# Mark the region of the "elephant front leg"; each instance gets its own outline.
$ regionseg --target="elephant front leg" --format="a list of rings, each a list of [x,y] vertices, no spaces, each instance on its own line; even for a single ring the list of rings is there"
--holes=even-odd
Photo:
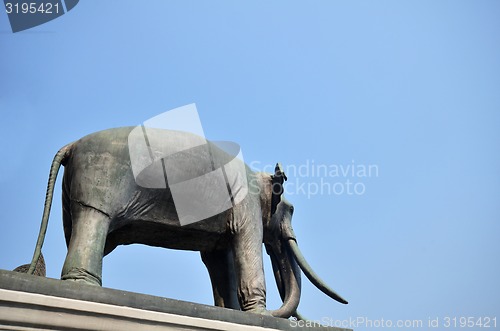
[[[102,261],[104,248],[110,221],[108,216],[92,208],[83,206],[73,202],[71,207],[72,215],[72,231],[67,254],[63,268],[61,279],[78,281],[94,285],[102,286]]]
[[[242,310],[262,314],[267,314],[266,307],[266,291],[262,253],[262,228],[260,223],[255,226],[242,228],[235,236],[233,243],[233,252],[238,283],[238,299]]]

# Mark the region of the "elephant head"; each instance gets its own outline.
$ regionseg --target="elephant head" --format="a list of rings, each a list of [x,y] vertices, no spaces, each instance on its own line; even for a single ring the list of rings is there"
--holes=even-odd
[[[344,304],[349,303],[326,285],[312,269],[303,256],[297,244],[297,239],[294,233],[291,223],[294,207],[283,195],[284,190],[283,185],[287,178],[280,164],[276,164],[275,175],[260,174],[261,188],[261,205],[263,213],[264,231],[264,243],[267,252],[270,257],[276,282],[283,304],[280,308],[270,312],[275,317],[288,317],[296,314],[301,292],[301,270],[316,287],[333,299]]]

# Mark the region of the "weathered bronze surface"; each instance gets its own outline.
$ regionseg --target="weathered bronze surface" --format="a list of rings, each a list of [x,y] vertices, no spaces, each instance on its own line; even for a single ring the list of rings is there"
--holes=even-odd
[[[202,259],[208,270],[212,284],[215,304],[219,306],[287,318],[295,314],[300,298],[300,267],[304,270],[307,277],[322,291],[339,302],[347,303],[316,276],[300,253],[291,224],[293,207],[283,196],[283,183],[287,178],[278,164],[274,174],[255,173],[247,167],[248,193],[243,200],[229,209],[205,220],[184,226],[180,226],[170,189],[152,189],[138,186],[132,172],[127,138],[133,127],[106,130],[91,134],[60,149],[56,155],[51,167],[44,211],[40,234],[30,270],[32,274],[38,260],[47,225],[56,177],[61,164],[65,166],[63,185],[63,222],[68,251],[60,279],[101,285],[102,258],[120,245],[137,243],[168,248],[200,251]],[[266,291],[262,255],[263,242],[271,259],[276,282],[284,304],[279,309],[271,311],[266,310]],[[187,152],[176,160],[179,167],[170,171],[177,171],[189,178],[193,178],[210,170],[192,162],[193,158],[200,158],[199,154],[193,156]],[[178,144],[190,139],[199,139],[190,134],[177,131],[162,130],[162,143],[175,149]],[[210,142],[211,153],[221,160],[233,158]],[[209,160],[200,164],[212,164]]]

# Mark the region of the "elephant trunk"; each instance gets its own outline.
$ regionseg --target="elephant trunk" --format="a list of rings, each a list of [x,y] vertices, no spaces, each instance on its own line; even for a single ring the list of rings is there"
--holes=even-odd
[[[279,246],[267,250],[270,255],[276,281],[283,303],[279,309],[271,311],[271,315],[277,317],[282,317],[287,318],[291,316],[295,313],[299,303],[301,292],[301,273],[298,265],[289,246],[286,241],[280,241]]]
[[[309,280],[320,290],[327,295],[333,299],[344,304],[349,303],[334,291],[328,287],[324,281],[320,279],[307,262],[301,252],[295,240],[290,238],[288,241],[288,246],[293,256],[293,260],[297,262],[300,267]]]

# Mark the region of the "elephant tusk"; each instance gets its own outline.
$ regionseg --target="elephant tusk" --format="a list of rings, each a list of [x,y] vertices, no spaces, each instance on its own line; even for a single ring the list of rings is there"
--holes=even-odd
[[[284,302],[286,297],[286,289],[285,291],[286,286],[283,281],[277,258],[273,251],[271,246],[266,244],[266,250],[271,260],[273,271],[278,289],[282,302]],[[308,320],[296,310],[292,315],[292,317],[294,317],[298,320]]]
[[[311,267],[307,262],[301,252],[295,240],[289,238],[288,243],[291,251],[295,258],[298,264],[306,276],[317,288],[330,297],[335,300],[339,302],[345,304],[349,303],[334,291],[328,287],[324,281],[320,279],[320,277],[315,273]]]
[[[293,315],[296,311],[299,303],[301,290],[301,274],[300,269],[296,262],[290,249],[287,246],[289,245],[284,245],[284,250],[277,254],[279,256],[274,256],[278,271],[275,275],[279,275],[280,283],[282,283],[282,291],[279,292],[282,297],[283,304],[279,309],[270,311],[271,315],[275,317],[279,317],[288,318]],[[277,280],[278,285],[278,277]]]

